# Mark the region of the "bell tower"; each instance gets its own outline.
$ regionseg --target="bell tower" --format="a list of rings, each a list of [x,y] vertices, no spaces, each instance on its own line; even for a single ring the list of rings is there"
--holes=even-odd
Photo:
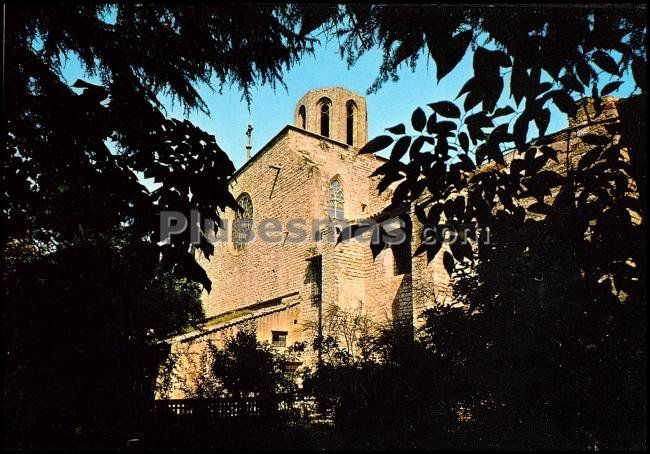
[[[364,97],[342,87],[332,87],[308,91],[298,102],[295,109],[295,126],[357,148],[361,148],[367,141],[367,115],[366,102]]]

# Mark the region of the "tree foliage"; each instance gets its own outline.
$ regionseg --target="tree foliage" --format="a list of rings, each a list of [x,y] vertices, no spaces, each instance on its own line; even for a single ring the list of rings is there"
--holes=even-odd
[[[124,437],[124,431],[132,430],[135,416],[150,397],[161,353],[158,341],[199,323],[203,318],[199,285],[164,271],[157,263],[157,253],[139,241],[117,240],[113,238],[80,241],[43,256],[32,253],[28,259],[23,258],[5,277],[4,324],[5,353],[4,360],[4,393],[5,443],[10,446],[32,447],[92,443],[114,443],[114,436]]]
[[[209,112],[197,89],[204,83],[215,89],[229,83],[241,88],[244,99],[250,100],[250,88],[257,83],[281,83],[282,71],[311,49],[312,39],[299,36],[288,6],[223,5],[213,9],[197,6],[108,4],[88,5],[13,5],[5,7],[5,60],[4,111],[7,121],[7,145],[3,152],[3,248],[10,257],[5,274],[5,331],[7,335],[5,395],[10,397],[5,414],[12,445],[96,443],[94,435],[81,442],[72,432],[108,434],[112,426],[106,423],[112,416],[133,423],[127,409],[149,396],[157,359],[155,343],[196,323],[202,318],[197,282],[210,291],[210,281],[190,250],[190,233],[173,236],[169,244],[159,246],[159,213],[164,210],[182,211],[189,220],[192,208],[218,222],[217,209],[238,208],[226,184],[236,169],[211,135],[185,120],[168,118],[161,100],[163,95],[181,104],[187,112],[193,109]],[[68,59],[76,59],[93,81],[77,80],[70,86],[63,74]],[[199,250],[209,258],[213,249],[202,228]],[[161,186],[150,192],[139,180],[140,174]]]
[[[422,51],[434,59],[438,81],[450,74],[468,51],[473,51],[473,71],[455,100],[433,101],[367,144],[360,152],[373,153],[392,147],[389,161],[376,170],[382,192],[394,187],[390,209],[412,207],[421,223],[479,223],[501,231],[496,248],[479,250],[479,279],[457,279],[457,290],[472,309],[438,308],[429,313],[422,343],[379,342],[377,360],[360,363],[342,352],[334,338],[326,339],[341,363],[317,372],[317,376],[344,421],[366,421],[384,429],[385,443],[408,438],[416,448],[422,445],[415,435],[431,436],[436,446],[458,431],[459,405],[471,409],[479,436],[499,432],[490,422],[510,421],[507,446],[629,447],[638,445],[639,395],[644,393],[644,328],[646,163],[645,158],[646,32],[645,9],[638,7],[451,7],[387,5],[304,6],[222,5],[213,9],[187,5],[5,6],[5,112],[7,120],[3,201],[4,245],[9,267],[5,271],[6,395],[12,394],[4,415],[14,429],[12,441],[30,439],[42,428],[40,441],[68,443],[74,429],[120,413],[114,396],[137,396],[146,385],[151,344],[201,319],[197,281],[210,290],[210,281],[189,251],[190,234],[174,236],[170,244],[157,246],[160,210],[199,211],[203,218],[216,218],[216,209],[238,208],[226,185],[235,168],[212,136],[186,121],[168,118],[158,96],[167,95],[187,109],[208,110],[197,85],[237,85],[248,101],[254,83],[282,83],[282,71],[311,49],[316,30],[342,39],[341,53],[352,64],[365,52],[378,47],[385,53],[373,91],[395,76],[402,62],[415,68]],[[640,94],[636,101],[621,105],[622,121],[604,133],[584,138],[590,149],[566,174],[547,171],[557,152],[541,139],[527,141],[534,127],[542,137],[548,128],[551,104],[573,116],[577,97],[591,96],[595,107],[589,121],[600,121],[604,95],[616,94],[625,71],[630,72]],[[230,394],[273,393],[278,365],[252,338],[239,337],[220,351],[215,371]],[[98,85],[80,79],[69,86],[61,74],[67,57],[78,58]],[[470,258],[467,248],[455,248],[445,255],[445,267]],[[554,421],[551,439],[533,438],[546,432],[529,428]],[[138,180],[138,172],[162,185],[151,193]],[[213,252],[203,230],[199,249],[208,258]],[[439,250],[439,242],[418,251],[432,259]],[[526,216],[536,212],[547,217],[541,225],[529,222]],[[259,364],[268,365],[266,379],[254,381]],[[638,199],[626,191],[628,177],[637,187]],[[515,147],[515,159],[505,162],[502,151]],[[557,193],[556,205],[546,204],[549,192]],[[600,405],[604,389],[609,408]]]
[[[431,103],[427,112],[419,107],[411,114],[409,134],[405,123],[387,128],[388,134],[373,138],[360,153],[374,153],[392,147],[390,160],[374,173],[382,178],[378,187],[381,192],[395,185],[389,210],[401,206],[413,206],[421,223],[437,224],[443,212],[448,221],[489,225],[495,209],[503,209],[521,219],[521,210],[515,208],[522,198],[533,196],[543,205],[543,195],[561,182],[559,178],[543,172],[544,163],[555,157],[542,141],[528,143],[529,131],[535,125],[540,137],[544,136],[550,120],[550,103],[569,116],[576,115],[576,97],[591,96],[595,101],[595,112],[590,120],[599,121],[603,107],[600,96],[614,92],[621,82],[617,79],[598,90],[599,81],[606,77],[617,78],[630,69],[638,90],[645,94],[646,49],[644,12],[641,7],[580,9],[568,7],[540,8],[444,7],[426,6],[358,5],[346,7],[344,13],[349,19],[349,27],[338,30],[344,41],[340,50],[353,63],[366,51],[378,46],[385,50],[380,75],[370,91],[377,90],[383,82],[395,77],[400,64],[410,61],[414,66],[423,49],[436,63],[438,80],[448,74],[469,50],[473,50],[473,73],[458,93],[457,99]],[[503,151],[513,146],[526,157],[524,169],[511,172],[503,157]],[[489,161],[499,164],[490,172],[474,172],[477,167]],[[427,252],[430,260],[438,252],[434,244]],[[457,250],[453,257],[462,261],[464,255]],[[545,155],[534,159],[538,149]]]
[[[350,26],[340,29],[341,51],[352,64],[365,52],[379,45],[384,51],[383,65],[371,92],[396,75],[402,62],[415,68],[422,50],[435,61],[438,80],[450,73],[469,49],[473,51],[473,72],[454,100],[443,100],[415,109],[405,123],[386,128],[387,133],[369,141],[360,153],[390,152],[390,160],[377,169],[380,193],[392,188],[391,209],[412,210],[421,224],[463,228],[468,225],[490,227],[492,242],[477,249],[456,246],[444,252],[444,265],[455,278],[455,296],[464,306],[437,306],[427,312],[423,335],[413,348],[419,352],[416,362],[434,369],[411,389],[407,378],[395,401],[390,397],[399,380],[388,372],[394,368],[419,376],[408,364],[384,358],[377,364],[329,365],[314,376],[331,403],[345,414],[357,408],[356,421],[376,415],[391,422],[371,434],[415,427],[427,432],[426,421],[437,418],[438,441],[409,439],[417,446],[444,446],[443,438],[455,440],[456,446],[583,448],[645,447],[645,388],[646,202],[646,86],[645,9],[640,7],[610,8],[529,7],[521,8],[349,5],[340,12]],[[568,161],[570,149],[563,150],[567,161],[558,162],[558,150],[545,135],[549,124],[551,104],[572,118],[582,109],[591,132],[581,138],[586,151],[576,163]],[[640,95],[617,103],[620,120],[604,126],[605,95],[616,94],[628,69]],[[432,260],[441,250],[442,237],[417,249]],[[473,272],[457,276],[454,261],[462,263]],[[422,410],[422,420],[401,411],[405,408]],[[425,408],[429,398],[441,405],[437,410]],[[338,390],[326,383],[352,383]],[[534,127],[541,137],[528,142]],[[420,396],[417,403],[408,403],[413,394]],[[591,101],[578,103],[586,95]],[[506,161],[505,150],[513,151]]]
[[[303,348],[302,344],[298,343],[281,352],[270,346],[268,342],[258,342],[255,332],[244,328],[227,337],[221,346],[209,341],[201,355],[201,371],[193,384],[187,384],[187,392],[195,398],[222,398],[232,401],[252,399],[259,405],[261,414],[265,416],[277,415],[280,402],[291,403],[296,396],[296,383],[294,374],[287,369],[288,364],[295,361],[302,352]]]
[[[594,448],[639,448],[645,445],[646,347],[646,308],[641,295],[630,295],[622,305],[606,279],[598,287],[583,277],[584,258],[580,254],[582,238],[565,228],[566,216],[557,213],[542,220],[528,220],[522,226],[503,216],[496,219],[490,245],[482,245],[475,272],[458,278],[454,289],[458,301],[470,304],[471,312],[464,306],[434,308],[427,312],[423,340],[427,348],[444,359],[446,369],[462,391],[462,399],[475,418],[468,427],[485,433],[498,430],[491,421],[508,428],[502,435],[503,443],[512,446]],[[629,275],[619,271],[618,277]]]
[[[208,110],[197,90],[197,84],[234,84],[242,88],[244,98],[249,99],[252,84],[281,82],[281,72],[309,49],[312,41],[296,34],[286,6],[223,5],[216,10],[195,6],[125,5],[98,4],[63,8],[57,5],[7,6],[5,104],[9,145],[5,151],[5,187],[3,202],[7,238],[28,239],[54,247],[72,239],[82,231],[109,233],[123,222],[136,234],[158,242],[158,213],[163,210],[181,211],[189,218],[190,209],[197,209],[203,217],[218,220],[216,209],[238,208],[227,188],[227,181],[236,169],[212,136],[186,121],[167,119],[158,95],[166,94],[188,109]],[[208,277],[187,252],[191,236],[175,235],[170,245],[162,246],[163,264],[211,289]],[[69,87],[61,74],[67,58],[79,58],[85,71],[101,80],[101,87],[79,79]],[[162,185],[151,193],[137,180],[136,171]],[[213,249],[202,231],[201,251],[209,257]]]

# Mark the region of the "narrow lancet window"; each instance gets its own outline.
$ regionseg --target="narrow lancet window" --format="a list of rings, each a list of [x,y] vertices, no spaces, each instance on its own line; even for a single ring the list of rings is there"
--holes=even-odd
[[[322,100],[320,106],[320,132],[322,136],[329,137],[330,135],[330,102],[327,100]]]
[[[330,184],[329,192],[328,211],[329,216],[333,219],[344,220],[344,195],[341,183],[336,177]]]
[[[354,123],[355,109],[355,105],[353,101],[348,101],[346,104],[346,112],[347,116],[346,121],[346,143],[349,145],[353,145],[354,139]]]
[[[299,109],[299,124],[302,129],[306,129],[306,110],[304,105],[301,105]]]

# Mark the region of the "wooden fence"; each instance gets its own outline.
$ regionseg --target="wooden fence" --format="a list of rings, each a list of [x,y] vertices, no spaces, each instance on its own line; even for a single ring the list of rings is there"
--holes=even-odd
[[[280,399],[277,407],[265,405],[256,398],[235,399],[231,398],[195,399],[181,399],[159,400],[153,401],[149,408],[149,414],[155,418],[190,419],[199,418],[209,420],[215,420],[245,418],[259,418],[272,416],[309,420],[322,417],[316,411],[316,405],[313,398],[296,398],[291,395],[284,399]]]
[[[226,399],[177,399],[173,400],[162,400],[154,401],[150,411],[157,416],[196,416],[207,417],[217,419],[237,417],[252,417],[261,415],[260,406],[256,399],[246,399],[242,400]]]

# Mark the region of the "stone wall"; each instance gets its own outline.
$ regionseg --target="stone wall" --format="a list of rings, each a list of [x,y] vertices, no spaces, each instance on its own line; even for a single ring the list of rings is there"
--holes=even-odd
[[[386,197],[377,197],[374,181],[367,177],[384,161],[372,155],[358,155],[358,148],[299,128],[288,126],[238,172],[232,182],[231,191],[236,199],[246,192],[252,199],[255,227],[265,220],[276,219],[281,223],[278,232],[270,236],[281,239],[273,244],[255,239],[237,252],[230,238],[216,244],[215,253],[209,261],[198,258],[212,280],[213,290],[203,295],[205,311],[211,317],[280,297],[291,292],[299,292],[301,314],[296,326],[287,327],[288,331],[303,332],[303,339],[313,338],[313,334],[304,332],[316,322],[318,307],[311,300],[312,285],[308,278],[309,257],[321,255],[323,267],[323,304],[337,304],[351,311],[374,303],[373,313],[391,314],[392,294],[399,287],[389,282],[369,297],[367,287],[373,261],[367,246],[353,243],[334,245],[333,225],[343,229],[345,222],[332,222],[328,214],[329,187],[333,179],[338,179],[343,187],[345,221],[354,221],[367,216],[387,203]],[[326,94],[335,106],[352,98],[360,106],[359,119],[363,126],[356,129],[365,141],[365,102],[363,98],[341,89],[309,92],[300,102],[316,102]],[[308,237],[299,243],[292,242],[296,235],[286,233],[288,222],[293,219],[302,221]],[[226,221],[230,234],[235,213],[230,209],[221,214]]]
[[[346,143],[347,133],[347,114],[346,103],[351,100],[355,106],[354,119],[353,146],[362,147],[367,141],[367,115],[366,102],[364,97],[341,87],[335,87],[312,90],[306,93],[298,102],[295,109],[295,126],[302,128],[301,107],[305,108],[305,130],[319,134],[321,133],[320,112],[320,103],[325,100],[330,101],[330,133],[329,137],[341,143]]]

